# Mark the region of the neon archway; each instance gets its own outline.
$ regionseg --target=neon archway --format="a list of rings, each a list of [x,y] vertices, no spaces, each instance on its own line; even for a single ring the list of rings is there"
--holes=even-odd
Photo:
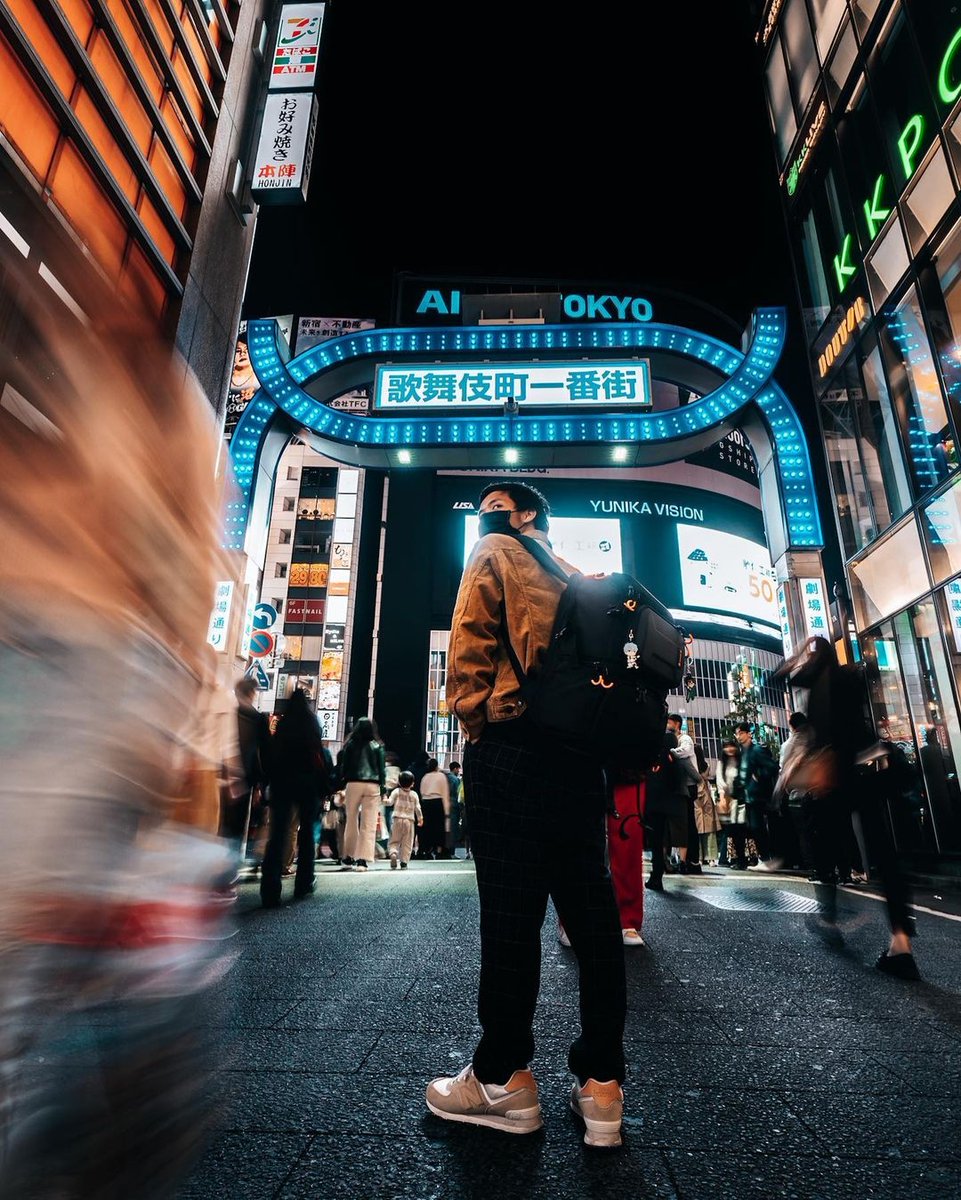
[[[678,326],[652,323],[583,325],[392,328],[351,333],[324,343],[289,361],[274,320],[251,320],[248,325],[248,350],[261,385],[235,430],[229,451],[242,497],[228,509],[225,546],[242,550],[250,522],[264,512],[278,459],[289,438],[296,433],[333,460],[364,467],[397,468],[408,462],[418,466],[499,466],[506,446],[522,448],[524,465],[609,465],[611,446],[621,447],[620,464],[642,466],[672,461],[710,445],[735,427],[743,428],[757,457],[764,519],[772,558],[777,564],[790,552],[819,551],[823,544],[810,459],[803,430],[791,402],[772,378],[787,334],[783,308],[756,310],[746,353],[710,336]],[[419,414],[416,418],[351,416],[332,408],[327,401],[373,379],[377,365],[409,362],[494,361],[525,356],[546,360],[574,353],[583,358],[644,353],[656,377],[677,382],[702,395],[698,402],[667,412],[614,411],[578,415],[556,411],[502,415]]]

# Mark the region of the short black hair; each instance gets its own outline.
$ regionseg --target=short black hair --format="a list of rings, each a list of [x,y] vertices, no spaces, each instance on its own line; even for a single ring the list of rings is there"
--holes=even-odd
[[[456,769],[457,770],[461,770],[461,764],[456,761],[451,761],[448,769],[452,771]]]
[[[683,718],[681,714],[677,713],[669,713],[666,718],[666,722],[672,722],[676,723],[680,726],[683,726]]]
[[[745,732],[753,736],[754,730],[750,723],[742,722],[736,725],[736,732]]]
[[[490,493],[500,491],[506,492],[519,511],[531,510],[535,512],[534,527],[546,532],[548,528],[548,520],[551,512],[549,503],[544,495],[537,489],[531,485],[510,480],[489,483],[482,491],[478,501],[478,508]]]
[[[398,786],[402,788],[408,789],[413,786],[415,779],[414,775],[409,771],[406,770],[399,773],[398,780]]]
[[[802,728],[808,724],[808,720],[805,714],[796,710],[790,714],[788,721],[789,726],[792,730],[796,730]]]

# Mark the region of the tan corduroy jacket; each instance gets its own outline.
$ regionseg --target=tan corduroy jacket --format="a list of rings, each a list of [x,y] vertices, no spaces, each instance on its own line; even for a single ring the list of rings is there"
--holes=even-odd
[[[478,741],[487,725],[519,718],[525,710],[518,680],[506,652],[503,625],[506,616],[510,643],[526,674],[536,671],[551,637],[557,607],[565,584],[547,571],[520,542],[506,534],[489,534],[478,541],[465,568],[454,611],[448,650],[446,690],[448,708],[458,719],[469,742]],[[531,535],[549,549],[547,534],[535,530]],[[577,572],[575,567],[552,555],[569,575]]]

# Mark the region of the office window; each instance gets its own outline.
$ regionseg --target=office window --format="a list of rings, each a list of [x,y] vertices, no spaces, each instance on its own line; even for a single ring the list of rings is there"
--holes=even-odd
[[[918,253],[945,213],[955,197],[955,191],[944,152],[939,146],[933,155],[913,181],[903,201],[903,209],[913,252]]]
[[[949,488],[927,504],[922,511],[921,526],[928,552],[932,576],[935,583],[942,583],[954,575],[961,573],[961,482],[955,481]]]
[[[828,65],[827,74],[827,86],[829,98],[835,102],[846,84],[856,60],[857,46],[853,25],[848,22]]]
[[[818,79],[819,68],[805,0],[788,0],[781,23],[781,33],[788,62],[797,112],[799,118],[807,107]]]
[[[858,423],[861,449],[867,481],[871,492],[878,528],[883,529],[902,516],[911,505],[911,490],[903,458],[896,419],[882,366],[880,353],[876,343],[869,346],[860,364],[863,387]]]
[[[288,564],[285,562],[276,562],[274,570],[274,578],[287,578]]]
[[[867,628],[901,610],[929,589],[928,574],[916,523],[912,516],[891,535],[873,546],[863,558],[850,564],[848,569],[855,612],[859,629]]]
[[[286,477],[288,481],[296,481],[298,478],[298,468],[294,466],[288,466],[287,468]]]
[[[822,61],[825,59],[841,21],[846,13],[846,7],[845,0],[812,0],[812,7],[818,50]]]
[[[780,34],[775,34],[772,38],[765,75],[770,113],[779,152],[779,162],[783,166],[797,132],[797,120],[790,91],[787,72],[781,47]]]
[[[283,499],[282,510],[285,512],[291,512],[295,511],[297,499],[294,495],[284,496]]]
[[[826,256],[820,239],[814,210],[812,206],[803,219],[794,226],[796,258],[804,269],[797,274],[808,339],[812,340],[827,318],[831,307],[831,293],[824,267]]]
[[[930,324],[947,396],[954,411],[958,413],[961,402],[961,223],[957,223],[938,249],[933,259],[934,269],[923,273],[924,298],[927,306]],[[931,282],[932,274],[936,279],[936,285]]]
[[[852,6],[857,24],[859,34],[863,37],[870,25],[881,4],[881,0],[853,0]]]
[[[292,530],[288,528],[281,528],[278,533],[278,542],[281,544],[290,544],[292,537]]]

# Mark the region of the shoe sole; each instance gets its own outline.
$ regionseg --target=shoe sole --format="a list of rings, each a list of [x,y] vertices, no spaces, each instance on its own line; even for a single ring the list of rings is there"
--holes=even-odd
[[[535,1132],[544,1126],[539,1110],[536,1117],[516,1118],[505,1117],[494,1114],[464,1114],[445,1111],[434,1105],[428,1097],[426,1101],[428,1109],[436,1116],[444,1120],[475,1125],[497,1130],[501,1132],[516,1134],[527,1134]]]
[[[621,1122],[603,1122],[589,1119],[585,1117],[573,1095],[569,1102],[570,1110],[585,1127],[584,1138],[584,1144],[592,1148],[615,1149],[622,1146]]]

